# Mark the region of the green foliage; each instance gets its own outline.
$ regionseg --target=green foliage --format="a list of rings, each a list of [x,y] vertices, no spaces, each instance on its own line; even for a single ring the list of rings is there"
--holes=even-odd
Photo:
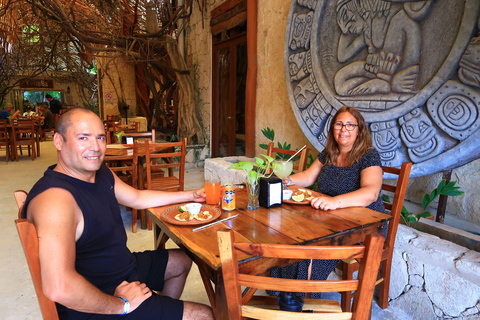
[[[266,161],[258,157],[255,157],[255,164],[250,161],[241,161],[237,163],[230,165],[229,169],[242,170],[247,173],[247,183],[252,184],[258,183],[258,180],[263,177],[270,177],[273,173],[266,174],[272,166],[273,158],[265,154],[261,154],[266,160]]]
[[[416,228],[420,218],[428,218],[432,217],[432,213],[428,210],[430,205],[437,197],[441,195],[448,196],[458,196],[463,194],[465,192],[458,190],[461,188],[455,186],[457,181],[451,181],[447,185],[445,179],[442,179],[436,188],[429,194],[427,193],[423,195],[422,200],[422,205],[423,211],[417,214],[410,212],[403,205],[401,214],[404,221],[406,225],[410,225],[410,223],[414,223],[414,228]],[[382,195],[383,201],[390,203],[390,198],[386,195]]]
[[[264,136],[269,140],[273,142],[274,142],[275,133],[274,130],[268,127],[265,129],[261,130]],[[284,141],[283,145],[279,142],[277,142],[277,148],[288,150],[290,150],[291,146],[292,145]],[[290,157],[290,155],[281,153],[277,153],[276,155],[276,159],[279,160],[288,160]],[[260,148],[266,150],[268,149],[268,144],[259,144]],[[296,161],[300,158],[297,156],[292,159],[292,161]]]

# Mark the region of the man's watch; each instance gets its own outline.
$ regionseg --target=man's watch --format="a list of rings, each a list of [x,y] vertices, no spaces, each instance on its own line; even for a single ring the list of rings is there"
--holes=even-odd
[[[125,302],[124,307],[124,313],[122,314],[118,314],[121,315],[125,315],[129,312],[130,308],[130,304],[129,301],[122,297],[118,297],[121,299]]]

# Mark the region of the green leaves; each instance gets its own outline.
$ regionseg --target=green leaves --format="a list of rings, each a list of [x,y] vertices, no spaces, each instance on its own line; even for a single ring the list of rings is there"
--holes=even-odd
[[[251,184],[258,182],[259,178],[267,176],[266,173],[270,168],[274,159],[268,155],[262,154],[260,155],[266,159],[258,158],[260,157],[255,157],[255,164],[250,161],[242,161],[233,164],[229,166],[229,169],[242,170],[246,171],[247,177],[247,182]],[[270,176],[271,174],[267,175]]]
[[[402,217],[406,224],[412,223],[416,224],[413,226],[416,227],[420,218],[428,218],[433,217],[431,213],[428,209],[431,204],[437,197],[441,195],[448,196],[457,196],[462,194],[465,192],[458,190],[461,188],[455,186],[457,181],[452,181],[447,184],[444,178],[439,183],[437,187],[429,194],[427,193],[423,195],[422,200],[422,204],[423,212],[415,214],[408,211],[404,206],[402,209]],[[383,195],[382,194],[382,198],[385,202],[389,202],[388,196]],[[388,199],[388,201],[385,200],[384,196]]]
[[[265,137],[271,141],[273,141],[275,136],[275,134],[274,130],[269,128],[268,126],[266,129],[262,129],[261,131]]]

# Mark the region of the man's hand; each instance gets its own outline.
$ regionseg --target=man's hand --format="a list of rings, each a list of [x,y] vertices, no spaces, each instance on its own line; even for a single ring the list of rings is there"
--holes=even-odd
[[[192,191],[192,193],[193,199],[191,199],[195,202],[205,202],[206,200],[206,196],[205,189],[203,188],[195,190]]]
[[[142,303],[147,299],[152,296],[152,292],[145,284],[138,281],[130,282],[124,281],[119,285],[118,285],[115,291],[114,296],[118,297],[122,297],[127,300],[130,304],[130,308],[129,313],[133,311]],[[123,306],[123,300],[118,299],[121,301]],[[123,313],[122,311],[117,314]]]

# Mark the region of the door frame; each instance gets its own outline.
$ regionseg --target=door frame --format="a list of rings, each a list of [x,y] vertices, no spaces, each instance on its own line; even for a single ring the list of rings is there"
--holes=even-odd
[[[250,157],[255,157],[255,139],[256,97],[257,75],[257,28],[258,0],[247,0],[247,74],[245,94],[245,156]],[[214,140],[216,137],[216,132],[217,128],[213,125],[213,117],[211,117],[212,121],[212,134],[210,143],[212,158],[217,156],[213,153]],[[219,6],[228,5],[233,6],[237,1],[230,0]],[[212,45],[212,77],[213,75],[213,63],[216,59],[213,55],[213,42]],[[216,95],[216,88],[212,88],[212,98],[215,93]],[[213,114],[213,98],[212,100],[212,116]]]
[[[232,38],[213,44],[212,53],[213,53],[212,74],[213,74],[212,81],[212,136],[211,142],[212,152],[212,158],[218,157],[218,152],[217,147],[219,142],[218,136],[219,132],[220,119],[218,119],[219,110],[218,73],[218,51],[228,48],[230,49],[229,80],[230,85],[229,92],[229,105],[231,106],[236,105],[236,86],[237,54],[236,49],[237,45],[248,42],[246,33]],[[236,113],[235,115],[236,108],[230,108],[228,117],[230,118],[228,122],[229,129],[228,136],[229,134],[228,154],[235,154],[235,143],[230,143],[232,138],[236,136],[235,129]],[[245,128],[247,131],[247,124],[245,123]],[[248,63],[248,55],[247,57],[247,65]],[[245,107],[245,113],[246,115],[246,105]],[[245,122],[246,122],[246,116],[245,114]]]

